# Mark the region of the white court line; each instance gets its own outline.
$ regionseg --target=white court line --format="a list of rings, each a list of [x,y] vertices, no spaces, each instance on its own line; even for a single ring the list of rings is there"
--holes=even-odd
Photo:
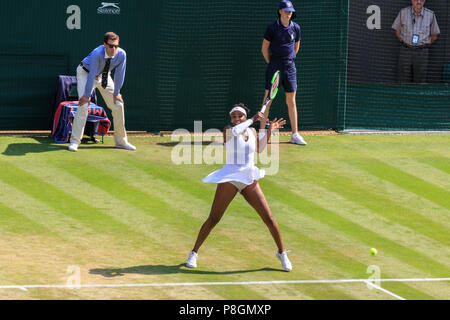
[[[169,283],[154,283],[120,284],[91,284],[69,285],[1,285],[0,289],[16,289],[25,290],[33,288],[62,288],[66,289],[83,288],[109,288],[132,287],[162,287],[185,286],[203,286],[226,285],[256,285],[279,284],[322,284],[345,283],[370,283],[369,279],[338,279],[336,280],[289,280],[267,281],[255,281],[221,282],[191,282]],[[412,278],[408,279],[378,279],[375,281],[386,282],[427,282],[446,281],[450,281],[450,278]],[[378,289],[382,289],[379,286],[372,285]]]
[[[369,281],[366,281],[366,283],[372,287],[377,289],[394,297],[400,300],[406,300],[406,299],[391,292],[374,284]]]

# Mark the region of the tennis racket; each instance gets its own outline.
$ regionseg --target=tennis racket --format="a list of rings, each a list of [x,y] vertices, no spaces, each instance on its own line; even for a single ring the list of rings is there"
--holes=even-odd
[[[278,91],[278,88],[280,76],[280,72],[278,69],[274,74],[271,81],[271,88],[269,93],[263,104],[263,105],[260,111],[262,113],[264,113],[269,102],[274,99]]]

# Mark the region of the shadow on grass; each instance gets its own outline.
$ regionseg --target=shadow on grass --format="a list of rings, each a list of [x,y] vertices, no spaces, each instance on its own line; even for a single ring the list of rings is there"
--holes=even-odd
[[[185,142],[187,141],[181,141],[179,142],[175,141],[173,142],[160,142],[156,144],[158,145],[168,147],[173,147],[177,145],[194,146],[194,144],[197,145],[207,146],[211,144],[221,146],[225,145],[221,142],[209,141],[199,141],[194,143],[194,141],[190,142],[191,141]]]
[[[35,139],[38,143],[10,143],[2,154],[8,156],[22,156],[26,155],[30,153],[39,153],[50,152],[54,151],[67,150],[68,143],[55,143],[53,138],[40,137],[36,137]],[[114,146],[107,146],[100,143],[83,142],[79,145],[79,150],[86,148],[93,149],[107,149],[114,148]]]
[[[89,273],[94,274],[101,275],[105,277],[111,277],[122,276],[126,274],[158,275],[159,274],[172,274],[183,273],[187,274],[220,275],[225,275],[246,273],[264,271],[276,271],[280,272],[284,271],[280,269],[266,268],[254,269],[246,270],[224,271],[207,271],[187,268],[184,263],[171,266],[163,265],[150,265],[136,266],[124,268],[119,268],[91,269]]]
[[[52,138],[41,137],[34,138],[38,143],[10,143],[2,154],[8,156],[21,156],[25,155],[29,153],[41,153],[46,152],[57,151],[68,148],[66,144],[55,144]]]
[[[179,145],[184,146],[194,146],[194,142],[178,142],[174,141],[176,142],[163,142],[155,143],[158,145],[168,147],[173,147]],[[225,145],[221,142],[212,141],[203,141],[201,142],[195,142],[195,144],[198,144],[204,146],[215,145],[219,146],[223,146]],[[269,142],[269,146],[271,144],[292,144],[288,141],[284,141],[286,142],[280,142],[272,143],[274,142]]]

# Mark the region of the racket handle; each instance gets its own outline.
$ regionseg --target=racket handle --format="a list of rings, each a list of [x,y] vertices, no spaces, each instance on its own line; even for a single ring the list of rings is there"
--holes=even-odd
[[[267,104],[266,104],[264,105],[263,105],[260,111],[262,113],[264,113],[266,109]]]

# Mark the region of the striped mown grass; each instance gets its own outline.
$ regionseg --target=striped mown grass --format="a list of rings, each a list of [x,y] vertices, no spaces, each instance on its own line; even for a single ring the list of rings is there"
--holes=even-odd
[[[105,144],[82,145],[76,153],[67,152],[67,144],[55,144],[48,138],[0,137],[0,298],[7,299],[395,299],[390,295],[375,289],[370,290],[365,283],[346,283],[247,285],[172,287],[56,288],[4,289],[5,285],[64,285],[71,277],[68,267],[79,267],[81,284],[127,284],[302,280],[368,279],[367,267],[378,266],[383,279],[414,278],[450,278],[450,135],[363,136],[310,136],[306,147],[287,144],[288,137],[280,136],[280,164],[278,174],[264,177],[260,182],[279,225],[294,268],[290,273],[283,272],[275,255],[276,247],[266,227],[239,194],[199,252],[198,268],[194,270],[183,267],[185,260],[194,243],[199,228],[208,215],[216,186],[202,183],[201,179],[221,165],[175,165],[170,158],[174,145],[169,137],[130,136],[130,140],[139,149],[135,152],[114,149],[112,137],[105,137]],[[406,299],[450,299],[450,281],[435,282],[383,282],[381,287]],[[378,256],[368,254],[371,247],[378,248]]]

